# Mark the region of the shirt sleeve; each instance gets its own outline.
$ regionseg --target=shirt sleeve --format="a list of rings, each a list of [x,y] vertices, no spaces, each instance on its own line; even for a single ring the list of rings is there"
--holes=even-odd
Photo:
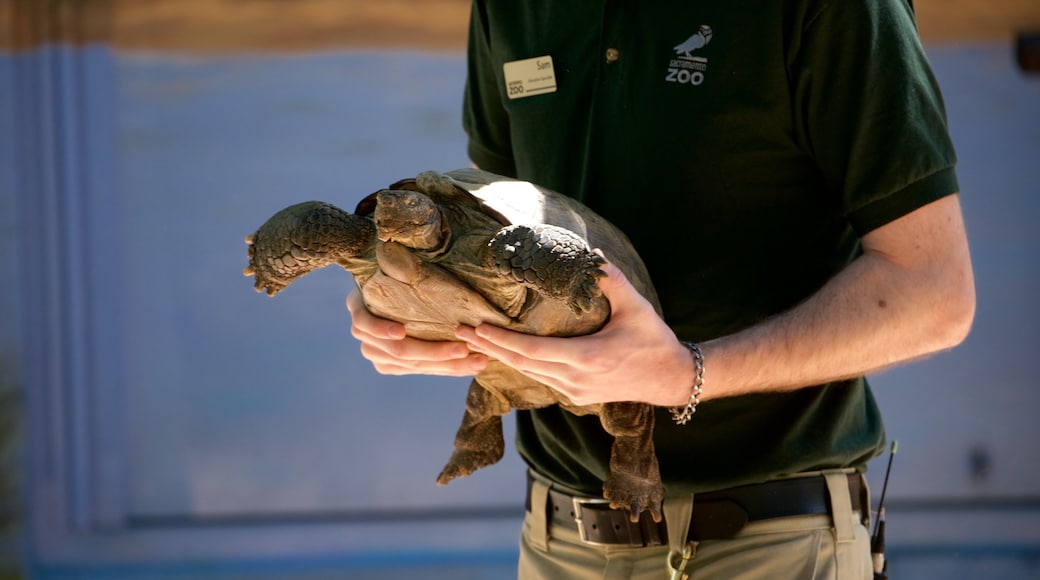
[[[860,236],[959,189],[954,169],[956,158],[949,134],[942,96],[917,35],[913,12],[906,0],[844,0],[840,2],[820,2],[806,18],[787,63],[793,88],[796,124],[803,140],[818,163],[829,189],[841,193],[841,208]]]
[[[473,0],[467,51],[467,77],[463,102],[463,126],[468,136],[468,153],[471,160],[482,169],[505,176],[516,177],[516,171],[512,148],[508,114],[503,105],[501,92],[504,82],[501,66],[492,56],[492,36],[485,4],[482,0]]]

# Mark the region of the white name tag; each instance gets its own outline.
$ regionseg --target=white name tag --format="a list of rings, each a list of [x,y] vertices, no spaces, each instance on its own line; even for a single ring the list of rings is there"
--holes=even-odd
[[[505,63],[503,67],[507,94],[510,99],[517,99],[542,94],[556,92],[556,82],[551,55],[533,58]]]

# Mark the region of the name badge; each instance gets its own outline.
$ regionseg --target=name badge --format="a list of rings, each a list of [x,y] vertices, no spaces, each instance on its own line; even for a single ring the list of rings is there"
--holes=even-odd
[[[551,55],[504,63],[503,68],[507,93],[509,99],[515,99],[555,92],[557,87]]]

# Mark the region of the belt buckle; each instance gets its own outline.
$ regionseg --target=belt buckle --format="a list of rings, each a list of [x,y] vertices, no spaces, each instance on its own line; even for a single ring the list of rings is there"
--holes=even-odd
[[[574,516],[574,520],[577,525],[580,540],[583,544],[595,546],[603,546],[612,545],[603,542],[599,542],[589,539],[582,516],[582,510],[585,505],[602,505],[609,504],[609,500],[601,498],[597,498],[571,497],[572,501]]]

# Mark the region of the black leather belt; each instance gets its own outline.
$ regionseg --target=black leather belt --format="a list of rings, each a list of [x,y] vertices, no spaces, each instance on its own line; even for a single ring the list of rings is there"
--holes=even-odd
[[[830,501],[825,480],[821,475],[777,480],[695,495],[691,523],[687,536],[688,541],[700,541],[733,538],[747,523],[781,517],[830,514]],[[606,501],[600,498],[569,495],[550,488],[548,495],[547,514],[552,525],[577,529],[583,542],[599,545],[655,546],[668,544],[666,522],[655,523],[646,511],[637,523],[630,522],[628,511],[611,509]],[[864,491],[859,473],[852,473],[847,476],[853,510],[862,510]],[[530,511],[531,478],[529,474],[527,507]]]

